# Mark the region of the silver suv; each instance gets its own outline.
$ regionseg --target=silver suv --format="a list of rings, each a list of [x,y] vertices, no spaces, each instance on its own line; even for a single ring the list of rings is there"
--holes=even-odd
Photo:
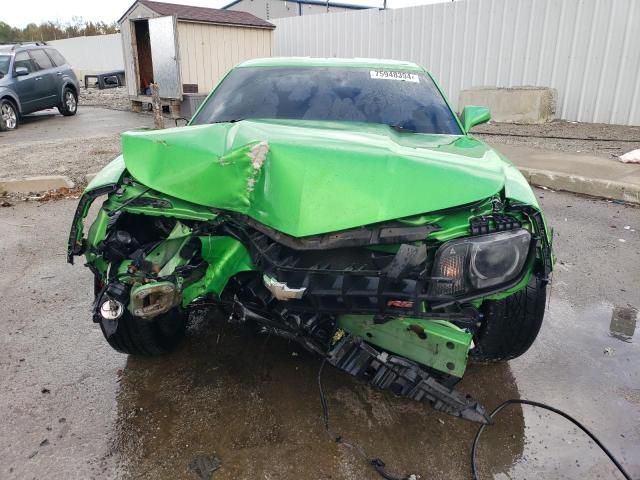
[[[79,89],[78,79],[65,59],[58,51],[42,42],[30,44],[0,45],[0,131],[16,129],[22,115],[49,108],[56,107],[64,117],[76,114]]]

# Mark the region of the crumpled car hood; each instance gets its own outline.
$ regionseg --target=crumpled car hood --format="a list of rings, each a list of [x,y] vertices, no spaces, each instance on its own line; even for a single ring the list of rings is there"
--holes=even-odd
[[[133,177],[157,191],[202,205],[242,213],[277,230],[296,237],[331,232],[472,203],[494,195],[504,188],[506,171],[512,166],[490,148],[472,137],[414,134],[396,131],[385,125],[340,122],[247,120],[242,122],[195,126],[164,130],[127,132],[123,136],[123,153],[126,166]]]

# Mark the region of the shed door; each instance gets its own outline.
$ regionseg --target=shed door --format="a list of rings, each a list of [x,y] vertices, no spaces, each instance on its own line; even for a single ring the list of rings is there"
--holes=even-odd
[[[178,62],[177,51],[176,30],[175,17],[171,16],[166,16],[149,19],[149,31],[154,78],[154,82],[158,84],[160,96],[164,98],[181,98],[182,94],[181,87],[180,72]]]

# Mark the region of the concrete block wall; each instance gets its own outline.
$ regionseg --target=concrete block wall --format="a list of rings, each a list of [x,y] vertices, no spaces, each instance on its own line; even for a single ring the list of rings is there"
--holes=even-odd
[[[458,106],[459,113],[467,105],[473,105],[486,106],[491,110],[492,120],[499,122],[530,123],[543,123],[551,121],[555,118],[557,98],[557,90],[550,88],[530,87],[497,88],[487,87],[480,87],[460,91]]]

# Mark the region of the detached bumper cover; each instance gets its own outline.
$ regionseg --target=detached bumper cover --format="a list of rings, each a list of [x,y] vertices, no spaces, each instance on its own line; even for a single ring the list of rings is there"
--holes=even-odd
[[[441,384],[432,376],[416,364],[401,357],[379,351],[358,337],[349,336],[339,341],[329,354],[329,361],[332,365],[368,382],[372,386],[384,389],[388,388],[396,395],[403,396],[419,401],[429,401],[435,409],[470,421],[489,424],[491,420],[484,408],[480,403]]]

